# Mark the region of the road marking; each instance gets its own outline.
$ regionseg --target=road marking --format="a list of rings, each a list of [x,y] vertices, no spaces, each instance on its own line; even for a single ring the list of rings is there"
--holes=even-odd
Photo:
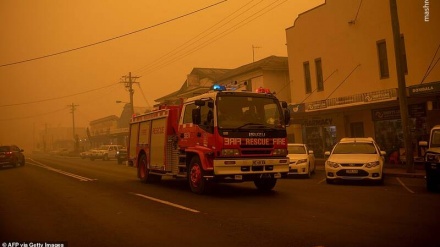
[[[29,164],[43,168],[47,169],[48,170],[56,172],[70,177],[75,178],[81,181],[94,181],[98,179],[93,179],[85,177],[75,174],[64,171],[57,169],[51,167],[43,164],[34,160],[30,159],[29,159],[31,161]]]
[[[319,184],[324,183],[322,182],[326,181],[326,178],[323,179],[317,183]]]
[[[132,192],[130,192],[131,194],[147,199],[158,202],[164,204],[181,209],[189,211],[195,213],[200,213],[200,211],[186,207],[167,201],[162,200],[152,197],[141,194],[136,193]]]
[[[411,193],[416,193],[410,189],[397,177],[396,178],[397,180],[405,189]]]

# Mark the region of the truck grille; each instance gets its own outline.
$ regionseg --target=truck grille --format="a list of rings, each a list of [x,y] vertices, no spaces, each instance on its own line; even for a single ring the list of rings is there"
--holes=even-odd
[[[339,164],[343,167],[361,167],[365,164],[356,164],[349,163],[345,164]]]
[[[243,150],[240,152],[244,155],[269,155],[271,154],[271,150]]]

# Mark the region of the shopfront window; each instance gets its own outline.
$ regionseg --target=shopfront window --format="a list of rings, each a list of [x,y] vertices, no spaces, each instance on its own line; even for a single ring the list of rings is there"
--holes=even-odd
[[[304,129],[305,132],[304,135],[306,139],[306,143],[309,147],[309,149],[313,151],[316,158],[324,158],[324,151],[330,151],[333,147],[336,142],[336,126],[309,126]]]

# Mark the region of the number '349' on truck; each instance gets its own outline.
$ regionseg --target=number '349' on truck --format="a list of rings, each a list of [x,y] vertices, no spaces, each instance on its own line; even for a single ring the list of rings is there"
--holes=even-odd
[[[192,192],[199,194],[209,192],[212,184],[222,182],[253,182],[259,190],[267,191],[273,189],[278,179],[287,174],[289,170],[289,160],[287,156],[287,138],[286,127],[289,123],[290,117],[286,102],[280,102],[269,90],[261,88],[256,92],[242,91],[229,91],[223,86],[214,85],[211,91],[185,100],[178,105],[161,105],[158,109],[151,112],[133,117],[130,124],[128,155],[129,164],[137,168],[137,175],[140,180],[147,183],[160,181],[163,176],[169,176],[186,179]]]

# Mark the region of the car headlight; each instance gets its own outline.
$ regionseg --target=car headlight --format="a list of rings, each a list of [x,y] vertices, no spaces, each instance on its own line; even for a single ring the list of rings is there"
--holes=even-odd
[[[427,153],[426,156],[426,161],[430,162],[439,163],[440,163],[440,154]]]
[[[239,155],[239,150],[237,149],[222,149],[222,151],[221,155],[224,156],[239,156],[240,154]]]
[[[307,163],[307,159],[301,159],[297,161],[297,164],[306,163]]]
[[[367,168],[370,168],[375,167],[380,165],[380,162],[378,161],[373,161],[375,162],[370,162],[365,164],[366,169]]]
[[[334,162],[330,161],[327,161],[326,164],[331,167],[334,168],[338,168],[339,167],[339,163]]]
[[[273,154],[275,156],[286,156],[287,154],[287,149],[274,149]]]

